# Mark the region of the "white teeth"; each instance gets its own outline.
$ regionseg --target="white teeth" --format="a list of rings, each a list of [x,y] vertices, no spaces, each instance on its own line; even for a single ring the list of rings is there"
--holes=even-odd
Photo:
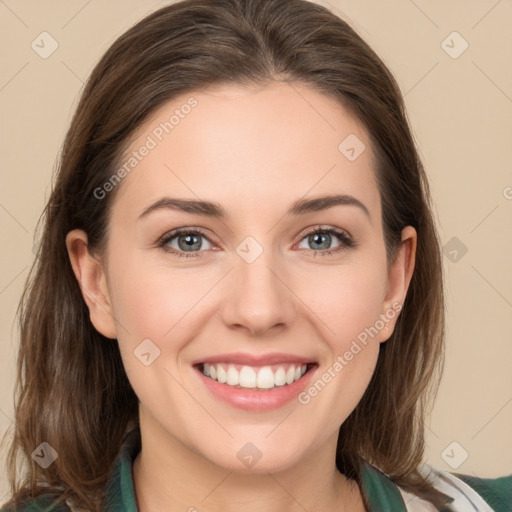
[[[256,387],[256,372],[252,368],[247,366],[243,366],[239,374],[239,386],[247,388],[252,388]]]
[[[221,383],[236,387],[238,385],[244,388],[270,389],[276,386],[282,386],[291,384],[302,377],[307,372],[307,364],[299,365],[291,364],[286,371],[284,366],[279,366],[274,372],[271,366],[265,366],[258,369],[248,366],[241,366],[240,371],[232,364],[213,364],[203,363],[203,374]]]
[[[235,386],[239,384],[239,373],[233,365],[229,365],[228,367],[227,376],[227,384],[230,385]]]
[[[283,367],[281,366],[280,366],[274,375],[274,380],[275,386],[281,386],[286,384],[286,374]]]
[[[226,383],[227,379],[227,373],[221,365],[218,365],[217,368],[217,379],[219,383]]]
[[[260,369],[257,376],[257,388],[268,389],[273,388],[275,384],[274,381],[275,380],[274,375],[270,367],[267,366]]]

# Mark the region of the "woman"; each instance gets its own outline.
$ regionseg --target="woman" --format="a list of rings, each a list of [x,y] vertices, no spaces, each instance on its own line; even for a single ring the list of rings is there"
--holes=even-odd
[[[432,215],[427,181],[411,135],[399,89],[381,60],[344,21],[318,5],[300,0],[185,0],[155,11],[120,37],[99,62],[87,83],[64,144],[58,176],[48,205],[38,258],[20,305],[21,336],[14,438],[8,458],[13,498],[4,510],[210,510],[338,510],[343,511],[510,510],[512,475],[494,480],[447,473],[423,464],[425,411],[441,376],[444,332],[444,300],[439,243]],[[28,473],[20,478],[15,467],[19,458],[28,463]]]

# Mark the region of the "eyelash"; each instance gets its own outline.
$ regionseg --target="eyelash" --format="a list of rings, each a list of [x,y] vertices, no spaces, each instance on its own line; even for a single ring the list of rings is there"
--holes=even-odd
[[[330,227],[325,228],[318,227],[304,234],[300,240],[300,242],[306,237],[317,234],[332,234],[338,237],[341,243],[337,248],[320,251],[312,251],[315,253],[314,258],[318,253],[322,256],[327,256],[347,250],[356,246],[356,242],[351,239],[344,231]],[[167,244],[173,239],[182,234],[190,234],[202,236],[212,243],[207,234],[198,228],[180,228],[164,235],[157,243],[158,247],[164,251],[179,257],[183,257],[187,258],[200,256],[202,251],[188,253],[183,251],[177,251],[168,247]]]

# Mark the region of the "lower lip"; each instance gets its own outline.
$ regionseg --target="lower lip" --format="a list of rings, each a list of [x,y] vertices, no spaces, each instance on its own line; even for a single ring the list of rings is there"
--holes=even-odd
[[[220,383],[213,379],[204,375],[200,368],[195,368],[201,380],[215,397],[226,403],[237,408],[248,411],[266,411],[278,409],[297,397],[307,386],[314,372],[318,366],[313,366],[298,380],[293,383],[288,385],[278,386],[265,390],[257,390],[249,388],[238,388],[225,384]]]

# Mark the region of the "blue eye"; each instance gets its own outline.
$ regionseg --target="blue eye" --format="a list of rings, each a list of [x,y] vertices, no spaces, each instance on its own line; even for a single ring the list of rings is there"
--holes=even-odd
[[[182,228],[172,232],[163,238],[159,244],[160,247],[165,251],[176,255],[180,257],[193,257],[201,255],[195,252],[191,252],[187,249],[200,249],[204,246],[200,239],[204,238],[210,242],[206,234],[196,228],[194,229]],[[172,247],[168,244],[176,238],[178,243],[178,248]]]
[[[158,246],[164,251],[179,257],[196,257],[201,255],[205,248],[202,240],[206,239],[210,245],[211,242],[207,235],[201,230],[197,228],[181,228],[171,232],[166,235],[158,242]],[[329,247],[320,247],[319,250],[312,249],[315,258],[317,255],[326,256],[341,252],[355,246],[355,242],[344,231],[330,227],[324,228],[318,227],[307,233],[300,241],[306,240],[311,245],[316,244],[321,246],[327,244]],[[333,237],[338,239],[339,243],[335,248],[330,248]],[[171,245],[176,238],[177,247]]]
[[[326,250],[314,251],[315,258],[317,255],[326,256],[341,252],[355,246],[355,244],[351,238],[343,231],[330,227],[327,228],[316,228],[312,231],[306,234],[306,236],[301,240],[306,240],[310,244],[316,244],[320,245],[324,244],[330,245],[333,235],[340,241],[339,245],[334,248],[327,247]]]

